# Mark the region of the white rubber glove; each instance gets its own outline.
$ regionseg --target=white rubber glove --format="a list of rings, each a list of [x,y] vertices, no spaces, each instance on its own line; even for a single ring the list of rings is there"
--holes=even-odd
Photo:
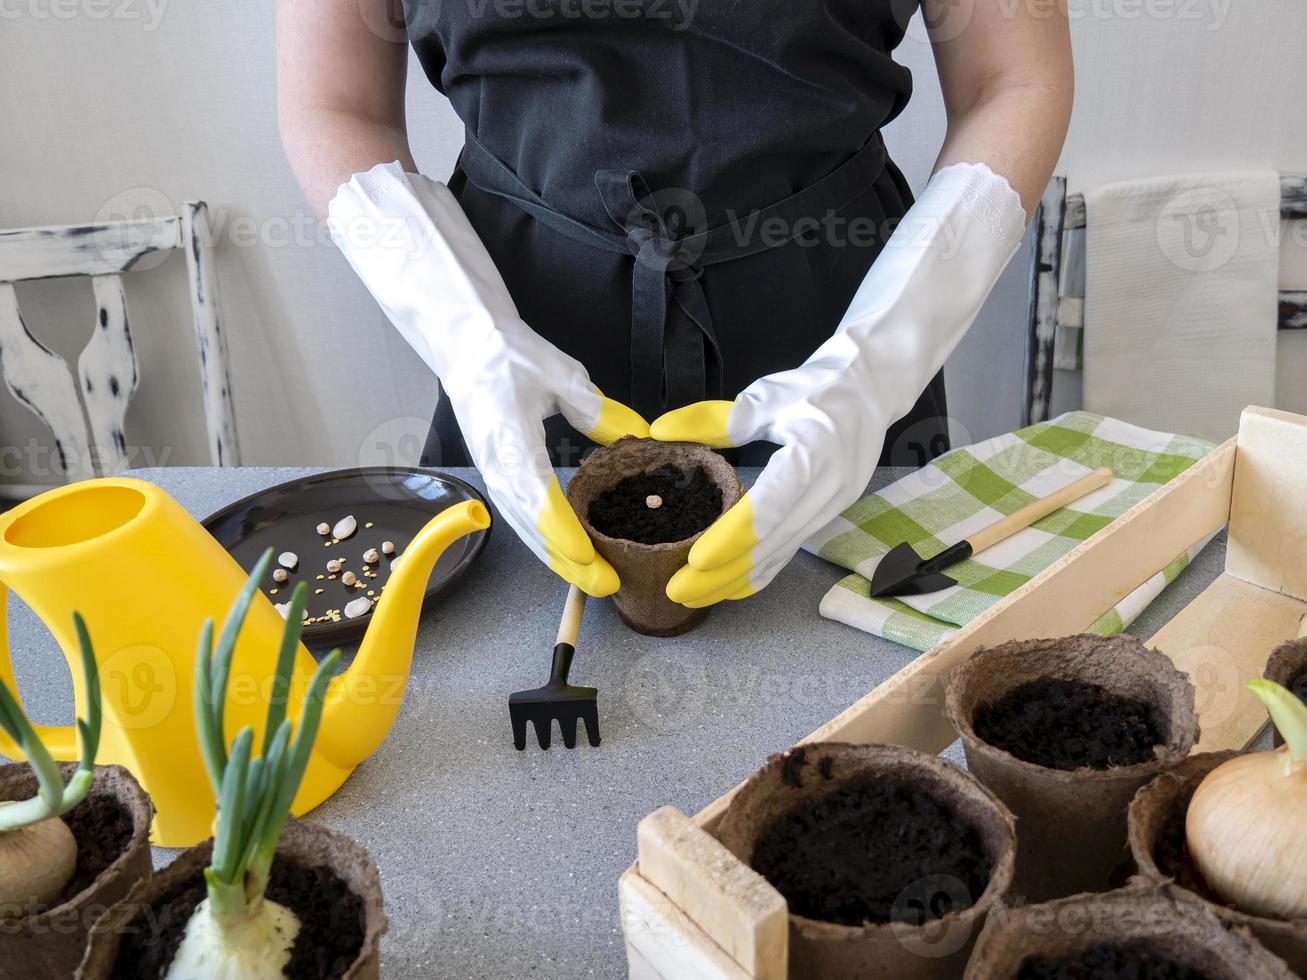
[[[500,513],[535,554],[562,577],[594,596],[610,595],[620,587],[617,573],[595,550],[563,494],[546,450],[543,420],[561,412],[570,424],[601,444],[628,434],[647,435],[648,425],[636,412],[601,395],[583,365],[537,335],[523,322],[496,267],[456,199],[444,184],[406,172],[396,161],[354,176],[338,190],[328,209],[332,238],[402,335],[439,377],[474,460]]]
[[[720,448],[764,440],[781,444],[750,492],[704,533],[666,589],[670,598],[693,608],[748,596],[766,586],[809,537],[863,496],[875,469],[888,426],[908,413],[965,333],[1023,238],[1026,215],[1010,183],[984,165],[955,164],[938,171],[894,232],[858,290],[836,332],[801,367],[760,378],[732,401],[703,402],[667,413],[652,424],[652,435],[660,440],[701,442]]]

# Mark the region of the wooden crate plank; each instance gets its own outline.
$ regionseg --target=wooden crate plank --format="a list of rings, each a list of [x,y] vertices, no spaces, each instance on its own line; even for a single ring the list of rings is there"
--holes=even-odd
[[[1195,685],[1201,735],[1196,751],[1240,750],[1248,747],[1268,724],[1266,709],[1247,691],[1246,681],[1261,676],[1272,649],[1296,635],[1299,623],[1307,610],[1307,603],[1248,583],[1225,573],[1214,582],[1147,642],[1171,657]]]
[[[633,980],[752,980],[749,975],[668,898],[631,868],[619,879],[619,897],[630,975]]]
[[[774,887],[673,806],[664,806],[642,820],[638,828],[638,873],[672,901],[751,976],[761,980],[783,980],[786,970],[789,928],[787,903]]]
[[[1303,417],[1268,408],[1247,408],[1242,415],[1238,439],[1239,451],[1232,496],[1230,536],[1226,568],[1229,574],[1276,592],[1307,600],[1307,421]]]

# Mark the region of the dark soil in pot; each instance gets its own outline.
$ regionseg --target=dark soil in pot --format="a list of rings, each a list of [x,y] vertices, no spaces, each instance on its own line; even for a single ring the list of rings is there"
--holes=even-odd
[[[1175,886],[1156,885],[1137,879],[1121,890],[1098,894],[1083,894],[1043,904],[997,909],[989,919],[967,967],[963,980],[1176,980],[1290,980],[1292,975],[1282,961],[1263,948],[1249,933]]]
[[[291,980],[375,980],[379,972],[379,942],[386,929],[379,878],[375,865],[362,846],[321,826],[292,820],[283,835],[272,870],[268,898],[291,909],[300,920],[300,928],[285,975]],[[170,866],[130,894],[129,900],[111,911],[92,932],[88,953],[76,976],[88,980],[153,980],[163,975],[173,959],[191,914],[206,895],[202,874],[211,854],[211,840],[185,851]]]
[[[62,818],[74,835],[78,850],[74,876],[52,906],[18,917],[0,918],[0,978],[31,980],[67,980],[81,960],[89,930],[105,909],[122,899],[134,884],[151,874],[151,858],[148,837],[153,811],[148,796],[127,770],[117,766],[97,767],[91,791],[85,800]],[[38,783],[26,764],[0,767],[0,800],[28,799],[37,793]],[[64,763],[60,768],[65,781],[73,775],[77,765]]]
[[[1265,678],[1274,681],[1291,690],[1303,701],[1307,703],[1307,637],[1284,643],[1271,654],[1264,674]],[[1273,728],[1273,741],[1276,748],[1284,743],[1278,731]]]
[[[1233,752],[1200,753],[1187,759],[1140,790],[1131,804],[1129,812],[1129,843],[1140,875],[1153,882],[1172,881],[1222,913],[1237,925],[1248,928],[1261,943],[1286,962],[1300,976],[1307,976],[1307,921],[1287,921],[1254,916],[1229,908],[1210,890],[1190,858],[1185,839],[1185,819],[1189,804],[1200,783],[1213,770],[1239,753]]]
[[[990,906],[1008,890],[1016,845],[1011,817],[994,796],[951,763],[902,747],[818,743],[799,747],[774,758],[736,794],[717,831],[722,844],[764,876],[787,900],[791,923],[789,972],[792,977],[956,978]]]
[[[1140,699],[1114,695],[1101,686],[1080,681],[1046,678],[1019,685],[994,701],[979,705],[973,723],[978,737],[1018,758],[1045,768],[1072,771],[1083,768],[1100,769],[1141,764],[1152,760],[1163,738],[1152,706]]]
[[[966,896],[979,896],[988,884],[993,864],[976,829],[929,793],[911,784],[867,778],[851,781],[825,796],[810,799],[768,825],[754,847],[752,864],[786,898],[790,912],[804,917],[853,926],[896,921],[920,926],[953,910],[948,903],[931,908],[901,901],[906,888],[927,876],[945,875],[962,882]]]
[[[338,980],[361,953],[364,931],[363,901],[330,869],[306,867],[294,862],[277,860],[272,869],[268,898],[294,911],[301,924],[286,971],[287,980]],[[148,915],[154,927],[124,937],[112,976],[117,980],[163,977],[175,956],[193,911],[207,895],[201,871],[177,882],[150,904]]]
[[[1033,902],[1107,888],[1128,872],[1126,809],[1138,788],[1188,755],[1199,736],[1193,689],[1185,675],[1163,654],[1149,650],[1133,637],[1106,638],[1086,635],[1059,639],[1016,642],[977,652],[952,675],[947,694],[948,716],[962,738],[970,771],[1001,798],[1018,820],[1018,856],[1014,892]]]
[[[613,600],[623,621],[635,631],[651,636],[674,636],[687,632],[706,618],[710,609],[690,609],[670,600],[664,591],[671,577],[685,565],[691,548],[710,524],[740,499],[744,491],[734,470],[720,454],[703,445],[626,437],[588,455],[567,486],[566,496],[599,553],[613,565],[622,583]],[[662,507],[650,508],[646,501],[651,494],[663,498]]]
[[[662,544],[691,538],[708,528],[722,513],[722,491],[709,478],[701,465],[689,470],[663,465],[649,472],[628,476],[590,502],[588,518],[592,526],[609,537],[645,544]]]

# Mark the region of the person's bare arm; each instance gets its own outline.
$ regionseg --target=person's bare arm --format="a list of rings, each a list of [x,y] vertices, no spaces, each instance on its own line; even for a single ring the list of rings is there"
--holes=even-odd
[[[948,117],[948,133],[935,169],[957,162],[986,163],[994,171],[1005,176],[1017,191],[1028,216],[1033,214],[1059,158],[1070,117],[1074,89],[1072,57],[1065,0],[1051,0],[1045,3],[1009,3],[1002,0],[923,0],[923,13],[929,27]]]
[[[381,36],[387,23],[397,23],[398,0],[277,0],[277,71],[279,120],[283,143],[294,172],[311,206],[323,217],[337,189],[354,174],[397,159],[409,172],[416,171],[407,140],[404,109],[407,47],[402,41]]]

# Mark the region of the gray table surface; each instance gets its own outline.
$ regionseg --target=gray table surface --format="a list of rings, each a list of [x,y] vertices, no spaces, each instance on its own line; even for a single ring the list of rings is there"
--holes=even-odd
[[[818,600],[844,573],[821,559],[801,553],[763,594],[718,608],[704,625],[686,637],[663,641],[639,636],[622,625],[609,602],[593,601],[586,612],[573,679],[600,689],[601,747],[513,750],[506,703],[508,693],[544,682],[566,589],[501,523],[466,580],[422,617],[408,695],[386,743],[312,817],[356,839],[372,852],[381,870],[391,931],[383,944],[383,975],[388,978],[620,977],[626,974],[616,881],[634,857],[636,822],[668,802],[692,814],[754,771],[768,755],[795,743],[915,658],[915,652],[819,617]],[[71,689],[62,658],[42,624],[16,601],[8,614],[19,686],[35,719],[51,724],[71,722]],[[237,498],[313,470],[173,468],[134,472],[166,489],[196,516],[205,516]],[[1214,579],[1225,562],[1221,536],[1189,567],[1133,628],[1147,637]],[[459,476],[481,487],[475,471],[452,470]],[[896,475],[886,469],[871,484],[880,487]],[[156,850],[156,863],[167,863],[172,853]]]

